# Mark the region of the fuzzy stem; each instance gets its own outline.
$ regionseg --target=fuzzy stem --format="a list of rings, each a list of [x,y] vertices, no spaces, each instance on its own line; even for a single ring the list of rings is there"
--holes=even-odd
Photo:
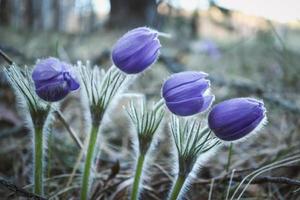
[[[95,148],[96,147],[97,139],[98,134],[99,126],[93,126],[91,131],[89,141],[86,157],[84,168],[83,177],[81,187],[81,200],[86,200],[88,199],[89,187],[90,176],[92,168],[93,161]]]
[[[34,193],[38,195],[43,195],[43,153],[43,128],[35,128],[34,137]]]
[[[135,177],[134,176],[134,180],[131,196],[131,200],[136,200],[138,199],[139,191],[139,185],[142,172],[144,162],[145,158],[145,155],[144,154],[140,154],[137,161]]]
[[[174,187],[173,187],[169,197],[169,200],[177,200],[181,190],[183,186],[186,179],[186,177],[182,175],[178,175],[178,176],[175,183]]]
[[[226,172],[228,172],[231,164],[231,160],[233,152],[233,143],[230,143],[228,155],[227,163],[226,168]]]

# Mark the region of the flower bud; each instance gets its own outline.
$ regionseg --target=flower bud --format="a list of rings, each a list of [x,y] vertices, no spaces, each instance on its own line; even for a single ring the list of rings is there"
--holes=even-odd
[[[264,106],[263,102],[257,100],[252,98],[235,98],[228,100],[224,101],[214,106],[210,113],[209,112],[208,122],[210,129],[214,132],[216,136],[225,141],[234,141],[242,138],[257,130],[261,127],[265,121],[266,117],[266,110]]]
[[[167,80],[165,82],[162,88],[162,95],[165,100],[167,106],[171,112],[177,115],[182,116],[188,116],[193,115],[206,110],[211,104],[214,99],[214,95],[206,95],[206,91],[208,91],[210,84],[209,80],[205,79],[208,75],[206,73],[193,71],[189,71],[187,72],[183,72],[174,74]]]
[[[46,59],[40,60],[36,65],[34,69],[32,74],[32,78],[34,82],[37,95],[41,98],[46,101],[53,102],[58,101],[64,98],[70,92],[79,88],[79,83],[71,66],[70,65],[55,58],[50,57]]]
[[[141,27],[132,30],[127,33],[120,38],[114,46],[112,53],[112,59],[114,64],[122,71],[128,74],[136,74],[141,72],[148,68],[152,64],[157,60],[159,54],[160,46],[161,48],[160,42],[158,38],[158,32],[145,27]]]

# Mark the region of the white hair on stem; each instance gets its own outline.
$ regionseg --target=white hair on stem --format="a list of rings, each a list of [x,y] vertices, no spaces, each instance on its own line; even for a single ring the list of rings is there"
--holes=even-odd
[[[141,189],[143,189],[143,183],[150,177],[147,172],[150,166],[148,165],[149,161],[153,159],[152,155],[157,139],[156,135],[160,128],[162,123],[164,114],[163,101],[159,101],[151,106],[147,105],[145,98],[144,96],[141,101],[138,102],[138,107],[132,100],[129,104],[125,109],[127,111],[128,117],[131,122],[132,129],[133,131],[131,133],[133,148],[136,155],[135,158],[142,156],[144,158],[143,165],[138,168],[135,164],[135,177],[133,186],[132,191],[132,195],[137,196],[141,193]],[[139,177],[137,174],[138,169],[141,171],[141,175]],[[139,163],[139,160],[136,160],[135,163]]]
[[[41,181],[43,179],[43,175],[44,169],[46,165],[45,160],[45,152],[47,148],[47,138],[50,131],[50,126],[53,121],[53,109],[58,105],[48,103],[39,98],[35,92],[35,89],[31,75],[31,70],[26,65],[23,70],[18,67],[14,64],[7,67],[3,67],[5,76],[12,87],[16,95],[17,105],[20,109],[18,109],[24,120],[24,124],[28,127],[31,132],[32,138],[32,146],[33,154],[37,153],[36,152],[35,146],[38,139],[35,138],[37,134],[42,134],[41,138],[42,142],[40,147],[42,156],[40,162],[42,163],[41,174]],[[32,182],[34,177],[37,174],[35,172],[30,175]],[[33,167],[37,165],[34,158]],[[43,187],[41,184],[41,192],[43,191]],[[37,133],[38,130],[41,133]],[[38,182],[34,184],[39,184]],[[33,169],[36,170],[37,168]]]
[[[92,180],[91,177],[93,176],[90,172],[94,165],[95,156],[98,155],[99,133],[103,127],[104,121],[108,120],[107,116],[107,112],[110,112],[110,110],[118,99],[118,95],[129,85],[130,81],[134,80],[134,76],[128,76],[122,72],[114,66],[110,67],[106,72],[97,66],[91,67],[88,61],[85,67],[80,61],[76,66],[76,70],[79,75],[82,88],[82,101],[84,108],[85,106],[84,112],[85,111],[84,115],[86,119],[90,122],[87,126],[88,132],[92,132],[93,140],[89,139],[88,145],[87,156],[88,160],[85,160],[84,175],[82,181],[82,189],[81,198],[87,198],[90,184]]]
[[[119,94],[123,92],[128,86],[134,80],[136,76],[127,76],[122,72],[113,66],[107,71],[101,69],[97,66],[92,67],[88,61],[85,66],[79,60],[76,66],[76,71],[79,76],[82,87],[81,93],[82,97],[82,102],[85,107],[85,112],[89,111],[91,112],[85,114],[87,120],[92,120],[91,114],[93,114],[92,107],[96,107],[101,110],[102,114],[105,112],[110,112],[111,108],[113,108],[115,104],[119,99],[120,95]]]
[[[182,186],[179,190],[178,198],[180,199],[185,193],[188,189],[192,178],[200,168],[200,165],[207,161],[219,147],[221,143],[216,137],[212,135],[210,130],[200,122],[195,119],[191,118],[187,119],[176,117],[178,116],[172,115],[172,121],[170,127],[173,138],[174,144],[177,151],[177,166],[178,174],[176,180],[178,177],[182,177],[184,182]],[[175,190],[175,186],[174,184],[170,194],[173,199]]]

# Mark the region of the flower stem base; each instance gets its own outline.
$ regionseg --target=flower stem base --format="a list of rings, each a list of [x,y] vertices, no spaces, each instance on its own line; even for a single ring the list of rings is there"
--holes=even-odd
[[[174,187],[173,187],[169,197],[169,200],[177,200],[179,196],[181,190],[185,182],[186,179],[187,178],[181,175],[179,175],[176,180]]]
[[[81,187],[81,195],[80,199],[83,200],[87,200],[88,198],[89,189],[90,177],[93,161],[95,148],[97,141],[98,132],[99,128],[97,125],[97,127],[93,126],[91,131],[89,141],[88,146],[85,163]]]
[[[131,200],[138,200],[139,190],[140,179],[141,177],[144,161],[145,159],[145,155],[141,154],[140,154],[137,161],[135,177],[134,178],[133,186],[131,196]]]
[[[34,137],[34,193],[38,195],[43,195],[43,133],[42,128],[36,128],[34,134],[35,134]]]
[[[227,163],[226,168],[226,172],[229,172],[230,167],[231,163],[232,156],[233,152],[233,143],[230,143],[228,154]]]

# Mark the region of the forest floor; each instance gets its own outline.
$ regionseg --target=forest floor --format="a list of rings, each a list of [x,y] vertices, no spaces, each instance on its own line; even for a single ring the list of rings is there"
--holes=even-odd
[[[293,31],[284,39],[279,36],[274,29],[258,31],[252,37],[222,38],[204,38],[181,40],[179,35],[169,39],[162,39],[162,51],[160,60],[143,74],[138,79],[129,89],[128,94],[135,94],[134,98],[140,98],[144,93],[149,100],[159,99],[162,82],[172,73],[184,70],[200,70],[209,73],[212,83],[212,91],[216,96],[216,102],[233,97],[250,96],[264,100],[267,108],[268,123],[260,134],[234,146],[232,160],[228,171],[226,171],[228,147],[222,148],[213,158],[203,165],[198,175],[193,177],[192,184],[187,195],[187,199],[224,199],[229,185],[231,194],[245,176],[266,166],[273,163],[266,171],[257,177],[247,189],[243,197],[249,199],[280,199],[295,200],[300,199],[299,182],[288,182],[300,179],[300,162],[289,163],[284,161],[282,166],[271,170],[271,166],[276,167],[275,162],[300,153],[300,75],[300,48],[295,45],[300,39],[299,31]],[[110,51],[115,42],[125,31],[100,30],[89,34],[72,34],[18,31],[1,27],[0,36],[0,47],[20,65],[33,65],[38,58],[56,56],[74,64],[79,60],[91,62],[105,68],[111,66]],[[129,120],[122,108],[127,104],[132,95],[125,95],[122,99],[108,115],[101,134],[101,152],[99,156],[95,182],[93,188],[95,199],[125,199],[132,180],[134,153],[132,149]],[[30,191],[31,157],[31,135],[24,127],[24,120],[18,115],[13,93],[5,82],[1,80],[0,103],[0,176]],[[56,122],[52,134],[48,136],[48,155],[46,171],[46,195],[52,199],[76,199],[80,182],[79,171],[72,172],[77,162],[80,150],[60,122]],[[174,163],[170,157],[169,131],[167,123],[159,134],[159,142],[152,156],[153,163],[149,168],[148,178],[144,184],[143,199],[163,199],[167,193],[173,176],[170,172]],[[84,120],[80,109],[79,94],[75,93],[62,102],[62,111],[67,121],[83,141],[86,134]],[[0,186],[0,200],[12,193]],[[112,179],[107,179],[113,169],[118,168],[118,160],[121,168]],[[233,182],[229,184],[230,173],[235,169]],[[279,181],[287,177],[289,181]],[[113,112],[121,113],[114,116]]]

